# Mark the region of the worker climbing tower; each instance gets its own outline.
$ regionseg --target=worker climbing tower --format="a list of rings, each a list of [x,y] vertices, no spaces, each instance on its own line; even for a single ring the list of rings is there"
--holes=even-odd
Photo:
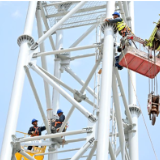
[[[122,160],[139,160],[138,149],[138,118],[141,113],[139,106],[137,106],[136,87],[136,73],[128,69],[126,62],[124,66],[128,72],[128,103],[126,94],[124,91],[124,85],[121,79],[120,72],[115,65],[115,56],[117,56],[117,47],[120,42],[118,33],[115,25],[104,21],[105,18],[111,18],[114,11],[119,11],[124,21],[131,29],[134,33],[134,1],[80,1],[30,1],[26,18],[25,26],[23,34],[19,37],[17,41],[20,48],[19,54],[8,114],[0,157],[0,160],[20,160],[24,159],[35,160],[45,159],[52,160],[59,160],[59,154],[67,153],[71,151],[77,151],[70,158],[62,156],[65,160],[77,160],[81,158],[86,158],[86,160],[91,160],[94,156],[98,160],[116,160],[120,153]],[[32,90],[44,123],[46,127],[47,134],[33,137],[25,137],[21,138],[17,137],[16,132],[18,118],[25,76],[28,81]],[[70,64],[80,58],[89,58],[95,57],[94,65],[92,68],[85,81],[81,80],[78,73],[74,73]],[[64,121],[59,129],[55,134],[51,133],[51,126],[47,123],[57,118],[56,111],[60,108],[60,96],[63,96],[71,105]],[[88,29],[70,46],[64,49],[64,30],[83,27],[88,25]],[[78,130],[64,130],[75,109],[84,116],[87,126]],[[44,97],[47,109],[45,114],[44,109],[35,86],[39,82],[35,82],[30,72],[31,70],[42,78],[44,83]],[[75,79],[81,86],[80,90],[78,88],[72,88],[72,83],[68,84],[61,76],[65,72]],[[93,44],[82,46],[78,46],[80,42],[84,40],[94,30],[96,40]],[[48,68],[47,56],[54,55],[54,59],[53,63],[54,73],[49,73]],[[32,37],[33,23],[36,17],[38,32],[38,40]],[[94,53],[73,56],[72,51],[85,51],[88,49],[93,49]],[[44,41],[48,38],[52,49],[51,51],[46,51]],[[78,148],[74,148],[74,142],[85,142]],[[73,135],[85,134],[84,138],[72,138]],[[25,146],[36,146],[33,151],[28,151]],[[71,150],[65,147],[69,144],[73,144]],[[90,83],[94,78],[94,86],[89,87]],[[38,65],[37,60],[41,58],[41,66]],[[125,56],[123,55],[120,60],[125,61]],[[124,117],[122,113],[123,109],[126,112]],[[88,111],[87,107],[91,107],[92,111]],[[101,74],[97,73],[102,67]],[[50,93],[50,86],[54,87]],[[77,121],[77,126],[82,121]],[[85,67],[90,68],[89,63]],[[123,104],[120,101],[120,96],[122,99]],[[52,37],[55,36],[56,40]]]

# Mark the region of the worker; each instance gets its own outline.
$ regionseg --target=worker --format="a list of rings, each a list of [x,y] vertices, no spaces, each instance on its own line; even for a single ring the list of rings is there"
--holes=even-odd
[[[115,11],[112,15],[113,17],[113,19],[106,18],[105,21],[106,21],[112,24],[115,24],[116,29],[120,32],[118,33],[123,36],[123,37],[127,35],[127,33],[130,33],[131,31],[129,27],[128,27],[124,21],[120,16],[120,13],[119,13]]]
[[[118,33],[123,37],[120,40],[120,46],[117,47],[117,51],[120,52],[125,49],[125,46],[131,46],[132,42],[131,40],[126,39],[126,36],[129,34],[133,34],[130,29],[126,24],[122,18],[121,18],[119,13],[115,11],[112,15],[113,17],[113,19],[109,19],[107,18],[104,20],[112,24],[115,24],[116,29],[120,32]],[[116,56],[115,59],[115,67],[119,68],[118,69],[118,70],[122,70],[123,68],[123,67],[119,65],[119,56]]]
[[[46,127],[45,126],[39,127],[38,126],[38,122],[37,124],[38,120],[34,119],[33,118],[31,124],[34,126],[30,127],[30,128],[28,132],[29,135],[31,135],[31,137],[38,136],[40,136],[42,131],[46,130]],[[28,150],[32,150],[32,146],[28,146]],[[37,145],[36,147],[38,147]]]
[[[59,119],[53,120],[52,119],[52,123],[51,132],[54,133],[58,132],[61,126],[65,119],[65,115],[64,115],[62,110],[60,108],[59,110],[58,108],[57,113],[59,117]],[[66,129],[62,130],[65,131],[65,130]]]

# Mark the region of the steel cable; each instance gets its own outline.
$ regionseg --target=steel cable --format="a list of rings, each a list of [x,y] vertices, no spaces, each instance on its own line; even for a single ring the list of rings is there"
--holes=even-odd
[[[145,120],[143,113],[141,109],[140,103],[136,93],[135,86],[134,88],[133,82],[131,78],[130,70],[129,70],[126,58],[123,51],[122,52],[122,53],[125,59],[125,61],[129,75],[133,89],[137,100],[139,106],[141,111],[142,117],[145,127],[147,131],[148,136],[150,140],[151,145],[155,156],[156,160],[158,160],[156,152],[154,148],[154,147],[150,134],[146,123]]]

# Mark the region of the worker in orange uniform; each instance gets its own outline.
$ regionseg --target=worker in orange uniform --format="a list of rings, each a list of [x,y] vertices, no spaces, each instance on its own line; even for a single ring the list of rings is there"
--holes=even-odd
[[[58,132],[61,126],[65,119],[65,115],[64,115],[62,110],[60,108],[59,110],[58,108],[57,113],[59,117],[59,118],[55,120],[52,120],[51,125],[51,132],[54,133]],[[65,131],[65,130],[66,129],[62,130]]]
[[[45,126],[39,127],[38,126],[38,122],[37,124],[38,120],[34,119],[33,119],[31,123],[33,126],[31,127],[30,128],[28,132],[29,135],[31,135],[31,137],[38,136],[40,136],[42,131],[46,130],[46,127]],[[28,146],[27,150],[28,148],[28,150],[32,150],[32,146]],[[37,145],[36,147],[38,147]]]

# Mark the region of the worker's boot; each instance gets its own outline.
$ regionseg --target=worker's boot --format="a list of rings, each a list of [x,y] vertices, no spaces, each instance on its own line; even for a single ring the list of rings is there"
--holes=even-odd
[[[115,67],[119,68],[118,69],[118,70],[122,70],[123,68],[123,67],[119,65],[119,56],[116,56],[115,59]]]

